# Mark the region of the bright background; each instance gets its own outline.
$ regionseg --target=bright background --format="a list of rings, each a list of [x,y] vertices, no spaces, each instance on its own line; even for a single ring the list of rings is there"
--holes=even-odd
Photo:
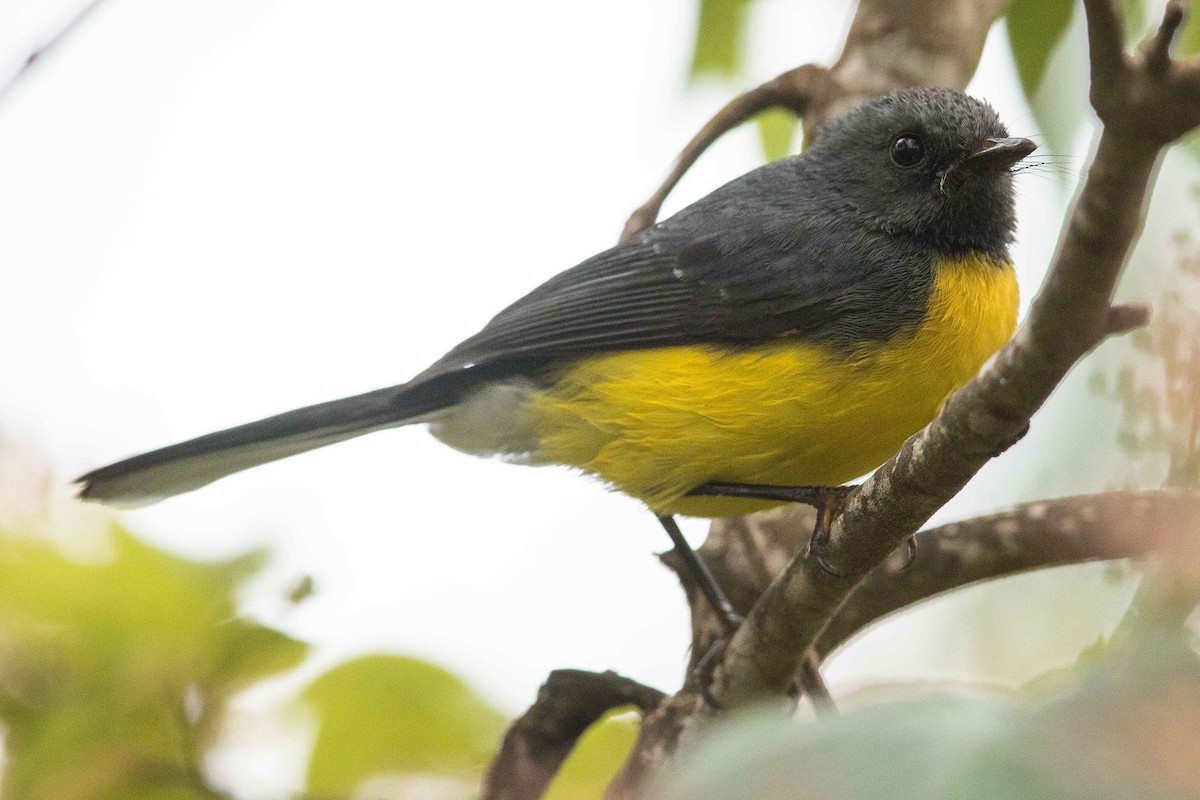
[[[848,2],[761,0],[753,10],[745,75],[739,84],[687,81],[696,10],[695,0],[614,0],[608,3],[213,0],[200,4],[107,0],[0,99],[0,247],[6,300],[0,319],[0,423],[6,436],[50,459],[62,520],[84,513],[68,501],[72,476],[123,456],[295,407],[405,381],[534,285],[613,243],[627,216],[653,190],[681,146],[731,94],[806,61],[832,62],[851,18]],[[245,709],[268,707],[298,682],[352,655],[370,651],[405,652],[443,664],[512,714],[526,706],[549,670],[564,666],[617,671],[667,690],[677,687],[686,663],[687,613],[677,582],[651,555],[668,545],[656,522],[637,503],[556,468],[533,469],[471,459],[414,428],[385,432],[252,471],[122,518],[144,537],[191,557],[218,557],[266,544],[274,553],[273,565],[244,597],[245,612],[317,645],[301,672],[242,698]],[[942,625],[968,607],[941,602],[876,631],[835,658],[827,669],[835,693],[880,680],[977,678],[981,652],[989,653],[988,680],[1019,681],[1044,668],[1029,653],[1068,660],[1121,612],[1128,595],[1092,569],[1073,582],[1031,582],[999,603],[976,598],[971,629]],[[1082,414],[1069,388],[1011,453],[989,467],[938,519],[948,520],[1024,499],[1109,484],[1065,477],[1056,443],[1068,438],[1084,449],[1112,408]],[[1015,254],[1026,301],[1050,258],[1075,173],[1020,178],[1021,234]],[[993,102],[1015,135],[1038,135],[1021,91],[1000,23],[992,32],[970,92]],[[671,196],[667,214],[763,161],[752,125],[714,145]],[[77,3],[5,0],[0,6],[0,55],[17,54]],[[1027,624],[1037,608],[1070,594],[1081,613],[1052,627]],[[1054,149],[1077,172],[1091,136],[1083,124]],[[1079,13],[1055,58],[1079,67],[1085,54]],[[1079,93],[1051,105],[1057,114],[1082,122],[1087,110]],[[296,606],[282,597],[305,574],[314,579],[316,595]],[[686,528],[698,544],[707,525],[693,521]]]

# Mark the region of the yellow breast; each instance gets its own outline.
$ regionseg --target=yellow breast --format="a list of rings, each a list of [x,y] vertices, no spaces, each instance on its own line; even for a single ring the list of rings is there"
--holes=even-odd
[[[566,366],[548,389],[534,393],[526,409],[539,441],[534,461],[574,466],[647,503],[654,512],[713,517],[747,513],[777,503],[684,496],[690,489],[709,481],[798,485],[839,485],[869,472],[893,454],[907,437],[931,421],[950,392],[962,386],[1011,335],[1016,323],[1017,287],[1012,266],[974,257],[937,263],[932,294],[924,322],[884,343],[868,343],[847,355],[823,346],[784,340],[748,349],[677,347],[617,353],[586,358]]]

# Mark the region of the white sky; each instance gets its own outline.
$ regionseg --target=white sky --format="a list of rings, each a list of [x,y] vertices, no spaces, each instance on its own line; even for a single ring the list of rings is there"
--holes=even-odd
[[[6,431],[45,447],[61,467],[61,480],[119,457],[309,403],[403,382],[537,283],[614,242],[626,216],[655,186],[680,146],[731,93],[729,86],[684,87],[696,0],[615,0],[605,3],[216,0],[200,3],[108,0],[0,101],[0,246],[8,300],[0,320],[0,416]],[[504,709],[519,711],[552,667],[611,668],[666,689],[677,686],[686,658],[688,619],[677,583],[650,554],[668,546],[659,526],[638,504],[560,470],[517,467],[461,456],[415,428],[378,434],[252,471],[122,518],[147,538],[193,556],[218,556],[265,543],[277,552],[275,564],[247,601],[248,611],[318,645],[313,669],[366,650],[393,650],[427,657],[466,677]],[[830,61],[848,21],[846,2],[761,2],[754,20],[747,87],[806,60]],[[1022,241],[1016,253],[1027,298],[1039,279],[1061,219],[1062,186],[1032,180],[1022,185]],[[833,683],[926,669],[914,628],[853,648],[833,666]],[[760,163],[755,134],[747,127],[715,145],[675,192],[668,211]],[[971,91],[992,101],[1017,135],[1033,131],[999,28],[990,39]],[[988,471],[945,515],[998,504],[1004,480]],[[277,598],[302,573],[314,575],[318,594],[294,610]],[[38,6],[33,0],[0,0],[0,24]]]

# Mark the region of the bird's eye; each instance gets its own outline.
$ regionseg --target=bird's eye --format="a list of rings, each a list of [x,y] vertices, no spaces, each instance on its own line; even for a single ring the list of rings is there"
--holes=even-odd
[[[919,137],[912,135],[905,135],[896,139],[892,146],[891,157],[894,163],[901,167],[911,167],[921,162],[925,154],[924,147]]]

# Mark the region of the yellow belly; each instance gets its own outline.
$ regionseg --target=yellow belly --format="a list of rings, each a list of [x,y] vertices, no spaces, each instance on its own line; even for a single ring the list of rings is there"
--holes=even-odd
[[[685,495],[690,489],[710,481],[796,485],[839,485],[869,472],[896,452],[905,439],[930,421],[950,393],[964,384],[1011,335],[1016,322],[1017,288],[1012,267],[975,258],[938,264],[929,310],[921,325],[885,343],[871,343],[848,355],[821,346],[782,340],[755,348],[675,347],[587,357],[564,368],[548,389],[534,393],[527,407],[539,444],[534,461],[569,465],[598,476],[620,490],[644,501],[656,513],[711,517],[749,513],[778,503]]]

